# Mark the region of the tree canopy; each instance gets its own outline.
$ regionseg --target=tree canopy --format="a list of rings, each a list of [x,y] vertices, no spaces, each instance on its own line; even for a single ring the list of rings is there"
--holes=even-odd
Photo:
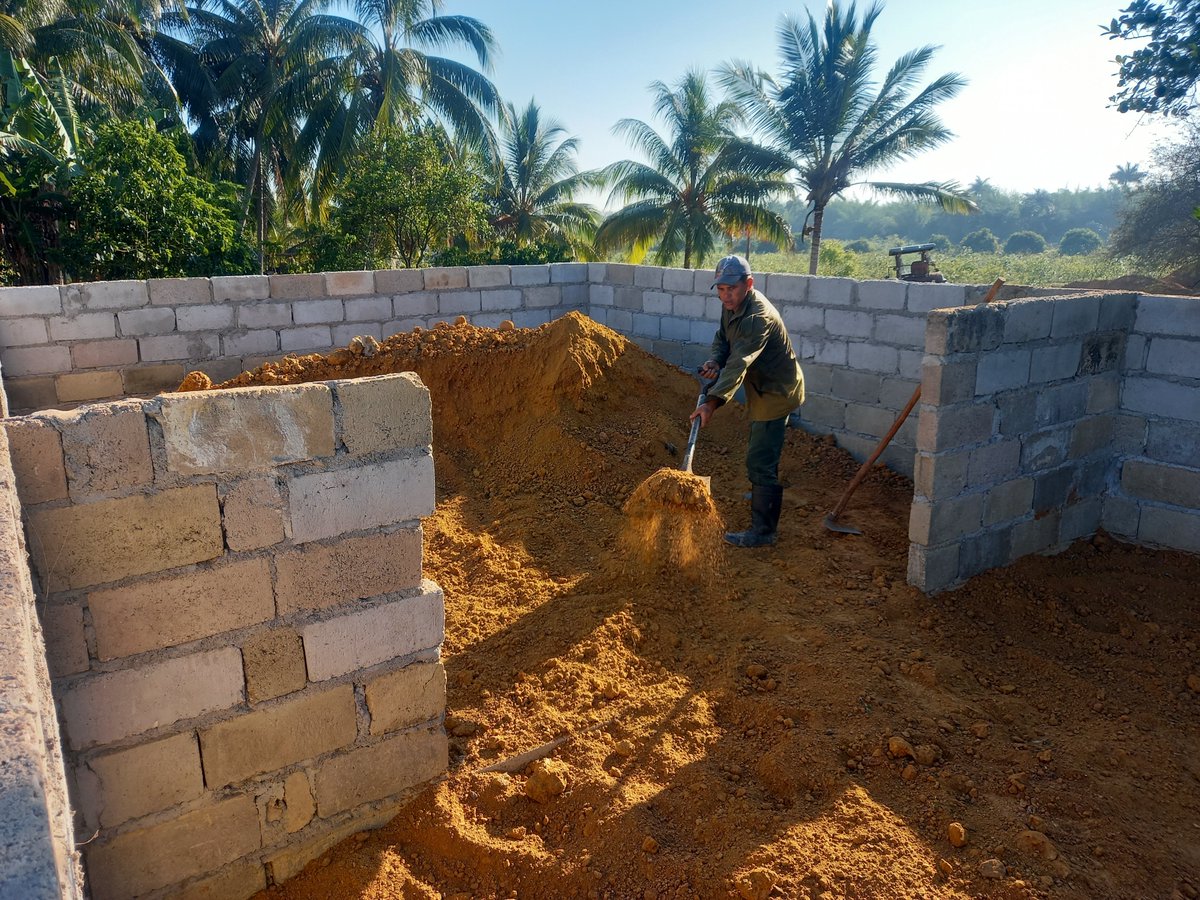
[[[1186,116],[1195,105],[1195,88],[1200,75],[1200,2],[1196,0],[1169,0],[1159,3],[1148,0],[1134,0],[1108,25],[1102,27],[1105,35],[1114,40],[1145,40],[1144,45],[1129,53],[1117,55],[1118,71],[1118,91],[1110,98],[1120,112],[1143,112],[1177,116]]]

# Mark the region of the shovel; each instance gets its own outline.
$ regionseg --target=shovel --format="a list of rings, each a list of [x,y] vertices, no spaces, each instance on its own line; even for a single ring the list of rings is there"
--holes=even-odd
[[[701,421],[698,416],[692,422],[689,438],[686,446],[681,469],[684,473],[693,474],[692,467],[695,448],[701,426]],[[707,390],[715,383],[715,379],[709,381],[697,375],[700,382],[701,390],[697,403],[697,409],[707,401]],[[711,476],[697,476],[703,483],[706,490],[711,490]]]

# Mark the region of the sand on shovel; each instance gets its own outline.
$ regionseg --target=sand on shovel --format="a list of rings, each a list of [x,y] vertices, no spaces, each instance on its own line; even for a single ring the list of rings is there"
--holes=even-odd
[[[690,580],[704,580],[714,573],[718,559],[723,523],[705,481],[700,476],[674,469],[663,468],[656,471],[636,488],[624,505],[626,525],[621,537],[623,551],[644,569],[663,568],[675,570]]]

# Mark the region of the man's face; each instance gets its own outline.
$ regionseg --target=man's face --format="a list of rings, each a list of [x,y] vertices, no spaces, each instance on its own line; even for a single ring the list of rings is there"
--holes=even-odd
[[[717,284],[717,293],[723,307],[726,311],[735,312],[739,309],[753,285],[753,276],[748,276],[743,280],[734,285],[722,284]]]

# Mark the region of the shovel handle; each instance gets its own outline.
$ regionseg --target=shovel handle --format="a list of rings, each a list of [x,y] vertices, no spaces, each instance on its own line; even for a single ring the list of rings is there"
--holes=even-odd
[[[700,417],[696,417],[692,422],[688,442],[686,447],[681,470],[691,474],[695,447],[701,425]],[[696,408],[702,407],[707,400],[707,392],[717,380],[707,381],[701,377],[701,391],[697,401]]]

